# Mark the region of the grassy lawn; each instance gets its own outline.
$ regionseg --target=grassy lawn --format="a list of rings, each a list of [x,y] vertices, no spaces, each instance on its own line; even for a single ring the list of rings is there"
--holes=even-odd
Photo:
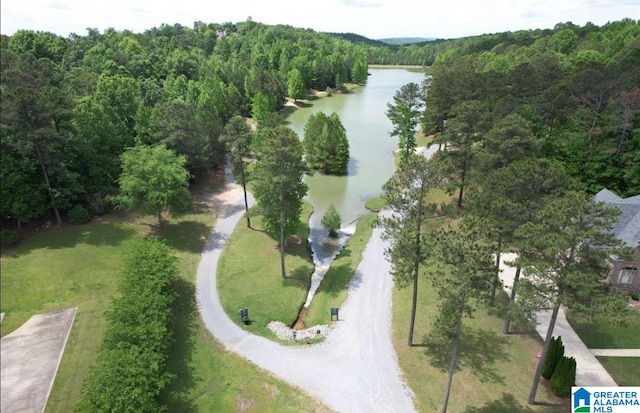
[[[387,203],[383,196],[379,196],[379,197],[370,198],[366,200],[365,204],[365,208],[370,211],[377,212],[378,212],[385,208]]]
[[[528,406],[526,400],[531,385],[542,343],[534,334],[526,333],[502,335],[502,319],[487,314],[487,310],[479,309],[473,319],[465,319],[463,328],[459,354],[449,402],[449,412],[483,412],[502,413],[525,412],[566,412],[569,401],[557,399],[543,384],[539,388],[536,399],[545,405]],[[431,345],[429,338],[432,321],[437,311],[437,295],[424,275],[420,280],[418,308],[414,336],[414,346],[407,347],[408,329],[411,307],[411,288],[393,291],[393,327],[392,338],[406,382],[416,395],[415,401],[417,410],[423,412],[439,411],[443,400],[451,349]]]
[[[262,229],[260,216],[256,216],[251,219],[253,229],[248,229],[245,225],[239,224],[226,244],[218,266],[218,291],[222,304],[230,318],[240,325],[239,309],[248,307],[251,325],[242,327],[255,334],[272,338],[276,336],[266,327],[270,321],[281,321],[290,325],[296,320],[299,310],[305,301],[314,267],[307,252],[308,218],[311,213],[311,206],[305,203],[301,217],[302,224],[297,235],[298,243],[291,241],[285,256],[285,266],[288,278],[282,280],[278,245],[279,241],[266,233]]]
[[[640,386],[640,377],[638,373],[640,370],[640,358],[634,357],[597,357],[597,358],[605,368],[608,371],[619,386]]]
[[[72,411],[90,366],[94,363],[106,326],[102,317],[116,291],[117,280],[128,245],[135,236],[158,236],[175,249],[182,277],[175,287],[179,295],[174,319],[176,332],[169,368],[177,377],[163,397],[168,404],[170,412],[255,411],[266,412],[329,411],[326,407],[309,399],[304,392],[290,386],[226,350],[201,325],[194,301],[196,271],[205,239],[215,221],[215,217],[200,204],[194,214],[170,221],[161,233],[157,233],[153,219],[133,219],[124,214],[117,213],[85,225],[51,229],[13,248],[2,250],[1,295],[2,312],[6,312],[1,335],[7,335],[33,315],[78,306],[78,311],[47,406],[46,412],[67,412]],[[203,192],[212,191],[214,186],[202,188]]]
[[[526,401],[543,344],[534,330],[521,330],[506,336],[502,334],[503,319],[494,315],[489,315],[487,310],[480,308],[475,312],[474,318],[465,318],[449,404],[448,411],[469,413],[474,412],[498,413],[531,412],[560,413],[568,410],[569,401],[556,398],[544,383],[539,387],[536,399],[540,404],[529,406]],[[452,348],[436,346],[430,340],[431,326],[437,314],[437,304],[438,298],[427,277],[423,275],[419,280],[419,295],[413,344],[412,348],[407,345],[412,296],[412,287],[393,291],[393,324],[392,339],[405,380],[416,396],[415,401],[417,410],[423,412],[439,411],[444,397]],[[429,192],[428,201],[438,203],[450,202],[454,198],[437,189]],[[427,221],[423,226],[423,231],[434,231],[446,224],[447,219],[440,218]],[[509,300],[503,292],[498,301],[504,304]]]
[[[595,349],[635,349],[640,348],[640,318],[640,312],[629,310],[628,321],[628,325],[623,327],[613,325],[605,320],[596,320],[593,322],[580,323],[575,321],[569,313],[568,319],[574,329],[588,348]]]

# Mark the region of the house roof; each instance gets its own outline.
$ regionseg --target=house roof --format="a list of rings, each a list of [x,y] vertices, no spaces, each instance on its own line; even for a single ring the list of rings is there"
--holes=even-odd
[[[607,189],[603,189],[594,196],[594,201],[603,202],[610,207],[616,207],[620,209],[621,213],[617,222],[612,231],[615,236],[629,246],[635,248],[640,245],[640,195],[626,198],[622,198]]]

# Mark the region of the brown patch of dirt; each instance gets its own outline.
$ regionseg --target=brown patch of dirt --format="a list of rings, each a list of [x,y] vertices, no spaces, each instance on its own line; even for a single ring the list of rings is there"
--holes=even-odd
[[[277,387],[268,383],[264,382],[262,385],[262,387],[266,389],[268,392],[271,399],[275,399],[280,393]]]
[[[237,409],[238,412],[244,413],[248,412],[255,403],[254,399],[247,398],[240,394],[235,397],[235,402]]]
[[[306,324],[304,323],[303,319],[306,315],[308,311],[306,307],[303,307],[300,311],[298,316],[296,320],[293,324],[291,328],[294,330],[302,330],[307,328]]]
[[[639,311],[640,313],[640,300],[636,301],[637,300],[630,299],[629,302],[629,306],[632,310]]]

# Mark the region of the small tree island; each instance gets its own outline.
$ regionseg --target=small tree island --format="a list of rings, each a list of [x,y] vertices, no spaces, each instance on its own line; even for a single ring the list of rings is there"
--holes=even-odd
[[[349,158],[349,144],[345,130],[338,116],[335,112],[328,116],[322,112],[317,112],[311,116],[305,126],[303,143],[306,161],[309,168],[322,173],[336,175],[345,175],[347,172],[347,166]]]

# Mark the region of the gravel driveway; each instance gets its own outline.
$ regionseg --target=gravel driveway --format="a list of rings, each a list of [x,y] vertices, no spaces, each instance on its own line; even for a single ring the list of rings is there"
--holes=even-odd
[[[381,230],[376,228],[363,254],[363,259],[355,273],[349,289],[349,296],[340,310],[340,320],[324,342],[308,347],[288,347],[248,333],[231,321],[223,311],[216,289],[216,277],[217,265],[225,240],[230,235],[243,214],[242,188],[232,183],[232,177],[227,175],[227,189],[217,197],[225,206],[225,211],[220,216],[207,242],[198,271],[196,293],[200,313],[209,331],[230,350],[235,352],[286,381],[301,388],[339,412],[415,412],[411,392],[403,382],[391,340],[391,293],[393,287],[389,264],[384,257],[385,242],[381,238]]]

